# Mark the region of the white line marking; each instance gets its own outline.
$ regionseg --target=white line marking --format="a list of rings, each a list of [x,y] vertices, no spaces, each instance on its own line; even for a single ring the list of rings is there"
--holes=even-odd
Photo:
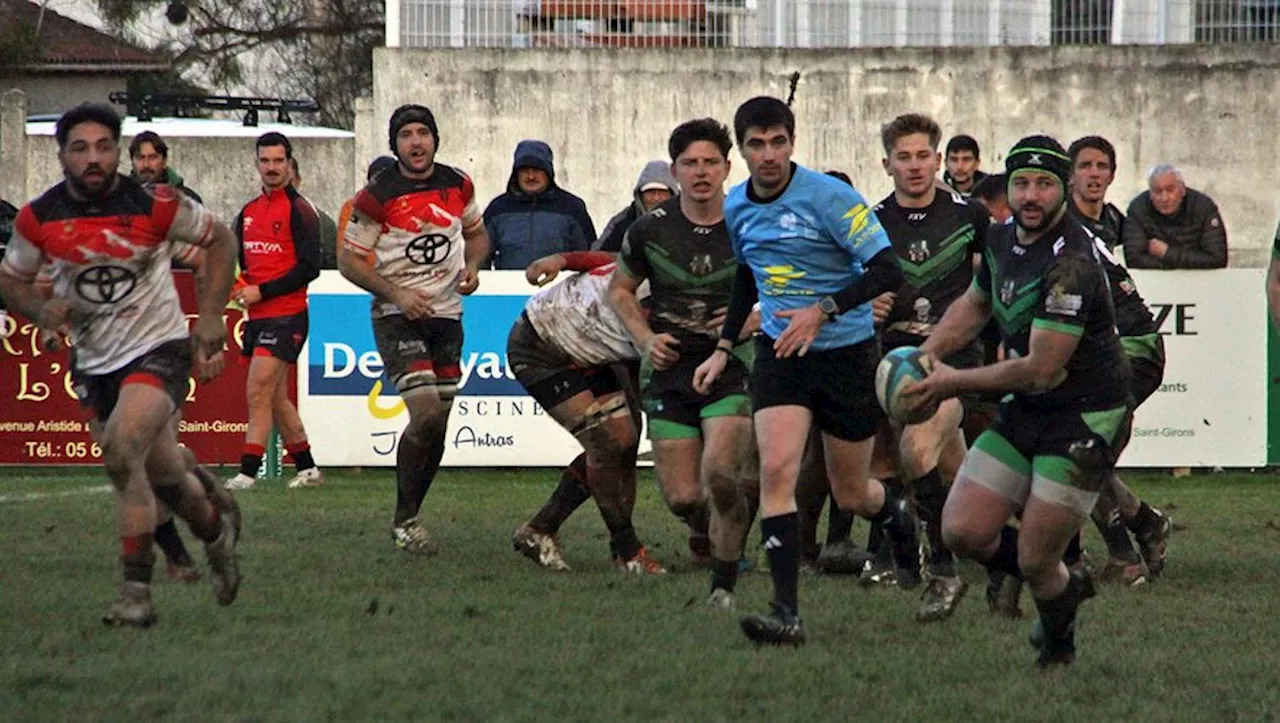
[[[104,485],[95,487],[79,488],[56,492],[42,492],[8,495],[0,495],[0,504],[19,502],[34,501],[92,494],[98,494],[112,491],[113,487],[109,485]]]

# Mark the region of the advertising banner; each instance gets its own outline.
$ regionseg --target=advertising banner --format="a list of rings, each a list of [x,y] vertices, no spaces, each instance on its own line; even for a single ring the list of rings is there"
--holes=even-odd
[[[92,441],[86,424],[89,414],[79,403],[71,381],[68,350],[51,353],[40,348],[36,326],[24,318],[8,315],[0,329],[0,409],[0,464],[91,464],[99,462],[102,450]],[[248,365],[240,359],[242,316],[239,310],[228,308],[225,315],[228,331],[227,363],[223,373],[205,386],[190,378],[179,437],[206,463],[236,463],[240,457],[248,415],[244,391]],[[197,310],[194,281],[190,271],[174,271],[174,280],[189,323],[194,323]]]
[[[383,373],[382,361],[374,343],[370,319],[370,295],[348,283],[337,272],[325,271],[310,288],[310,335],[299,362],[299,408],[317,464],[325,465],[394,466],[398,439],[408,420],[408,412]],[[507,334],[534,288],[528,284],[521,271],[482,272],[479,291],[463,300],[464,344],[461,362],[462,378],[448,428],[443,466],[557,466],[569,463],[581,448],[520,386],[506,363]]]
[[[1230,269],[1206,271],[1132,271],[1132,276],[1158,321],[1168,357],[1163,386],[1136,412],[1131,443],[1120,461],[1124,467],[1261,467],[1267,464],[1268,408],[1268,323],[1265,293],[1265,269]]]

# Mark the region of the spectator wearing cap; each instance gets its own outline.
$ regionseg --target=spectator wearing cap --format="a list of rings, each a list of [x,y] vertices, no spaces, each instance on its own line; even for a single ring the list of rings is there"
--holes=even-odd
[[[159,184],[165,184],[176,187],[198,203],[203,203],[200,195],[186,186],[183,177],[168,165],[168,145],[156,132],[144,131],[134,136],[129,146],[129,150],[132,167],[132,177],[144,186]]]
[[[1208,195],[1186,186],[1180,171],[1172,165],[1162,164],[1152,169],[1148,176],[1148,189],[1131,201],[1122,233],[1126,261],[1129,268],[1152,269],[1207,269],[1226,268],[1228,261],[1228,246],[1226,229],[1216,204]]]
[[[619,253],[626,232],[635,221],[661,203],[677,193],[678,186],[670,170],[670,164],[662,160],[652,160],[644,166],[633,189],[633,201],[628,207],[611,218],[593,247],[597,250]]]
[[[545,256],[562,252],[589,250],[596,240],[596,233],[585,204],[580,198],[557,185],[551,148],[544,142],[537,140],[524,140],[517,145],[507,191],[493,199],[482,216],[491,242],[491,256],[486,266],[494,269],[523,270],[534,261]]]
[[[945,150],[945,170],[943,178],[944,182],[964,197],[970,196],[976,184],[986,178],[987,174],[979,170],[981,162],[979,143],[970,135],[958,135],[950,139]]]

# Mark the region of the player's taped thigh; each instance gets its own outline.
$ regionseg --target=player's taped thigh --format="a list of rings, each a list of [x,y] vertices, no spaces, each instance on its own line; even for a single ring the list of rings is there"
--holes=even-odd
[[[458,389],[458,379],[438,377],[433,367],[409,371],[396,377],[395,385],[400,396],[406,398],[431,394],[437,397],[444,402],[450,402],[456,397]]]
[[[1019,505],[1024,504],[1031,490],[1032,482],[1032,463],[1009,442],[1005,437],[995,430],[987,429],[976,441],[966,456],[955,478],[982,486]]]
[[[567,426],[568,431],[576,438],[580,437],[596,429],[610,420],[622,417],[630,417],[630,411],[626,396],[622,394],[615,394],[602,399],[597,399],[589,405],[575,423]]]

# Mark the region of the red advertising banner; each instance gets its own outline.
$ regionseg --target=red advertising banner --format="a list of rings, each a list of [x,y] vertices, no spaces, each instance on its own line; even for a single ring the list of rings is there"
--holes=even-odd
[[[0,465],[93,464],[100,462],[101,450],[92,440],[85,423],[89,412],[80,406],[71,381],[68,351],[50,353],[39,348],[37,328],[24,318],[9,315],[0,329]],[[239,309],[229,307],[224,314],[228,332],[225,369],[214,381],[200,385],[192,378],[183,408],[180,438],[203,463],[222,464],[239,462],[248,418],[245,391],[248,363],[240,354],[244,317]],[[174,282],[189,323],[194,323],[197,309],[194,278],[190,271],[174,270]]]

